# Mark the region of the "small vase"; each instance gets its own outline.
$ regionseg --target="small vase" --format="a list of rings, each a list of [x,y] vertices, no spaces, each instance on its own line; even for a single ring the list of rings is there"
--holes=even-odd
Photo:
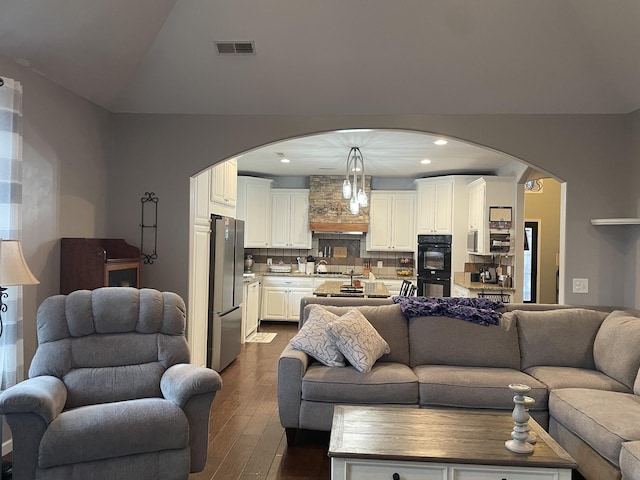
[[[253,258],[252,260],[252,255],[247,255],[244,261],[244,272],[247,273],[251,273],[252,270],[251,270],[254,263]]]

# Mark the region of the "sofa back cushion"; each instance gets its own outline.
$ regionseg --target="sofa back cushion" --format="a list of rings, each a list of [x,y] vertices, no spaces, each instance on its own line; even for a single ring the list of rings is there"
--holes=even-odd
[[[325,309],[337,315],[341,316],[354,308],[361,312],[390,347],[390,353],[382,356],[378,361],[397,362],[409,365],[409,343],[408,322],[406,317],[402,313],[399,305],[392,304],[376,306],[338,307],[335,306],[323,305]],[[308,310],[312,306],[310,305],[305,308],[305,316],[308,316]]]
[[[596,368],[603,373],[615,379],[633,389],[637,394],[640,390],[640,386],[636,380],[640,366],[640,318],[623,311],[614,311],[607,316],[597,334],[594,344],[594,357]]]
[[[595,369],[593,350],[594,341],[599,328],[608,313],[588,309],[572,308],[543,311],[514,311],[517,321],[521,355],[522,357],[521,370],[534,366],[559,366],[589,369]]]
[[[411,318],[409,322],[410,342],[410,363],[412,367],[420,365],[441,365],[510,368],[519,369],[520,363],[520,354],[518,344],[517,330],[514,317],[510,312],[502,315],[499,325],[485,326],[463,320],[442,316],[428,316]]]

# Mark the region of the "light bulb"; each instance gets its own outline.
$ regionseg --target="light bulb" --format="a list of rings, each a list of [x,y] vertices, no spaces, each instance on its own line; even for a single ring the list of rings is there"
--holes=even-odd
[[[365,207],[368,205],[368,200],[367,196],[362,188],[358,190],[357,199],[357,200],[360,206]]]
[[[355,196],[351,198],[349,205],[350,213],[354,215],[355,215],[359,214],[360,206]]]
[[[350,199],[352,190],[350,181],[347,179],[343,180],[342,193],[344,199]]]

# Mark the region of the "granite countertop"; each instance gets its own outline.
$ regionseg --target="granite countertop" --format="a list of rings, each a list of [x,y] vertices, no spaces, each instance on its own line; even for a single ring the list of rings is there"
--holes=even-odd
[[[350,275],[337,272],[338,273],[326,273],[322,274],[318,273],[308,274],[295,270],[290,271],[292,272],[281,273],[283,272],[273,272],[269,271],[262,274],[264,276],[285,276],[316,277],[339,278],[349,278]],[[352,275],[355,278],[363,278],[362,273]]]
[[[265,272],[259,275],[264,276],[276,276],[280,277],[284,276],[286,277],[290,276],[299,277],[328,278],[329,279],[334,278],[349,279],[351,275],[342,273],[323,273],[325,274],[316,273],[308,275],[308,274],[296,271],[293,271],[288,273],[270,272]],[[416,281],[418,277],[404,276],[380,276],[379,278],[377,275],[375,281],[396,280],[403,280]],[[353,275],[353,279],[359,279],[361,280],[365,278],[362,273],[357,273]]]
[[[495,283],[471,282],[465,278],[464,274],[454,273],[454,283],[464,288],[471,290],[477,290],[499,292],[515,292],[515,288],[508,288]]]
[[[253,276],[249,277],[245,276],[244,278],[243,276],[243,283],[246,284],[255,283],[253,282],[259,281],[262,279],[262,275],[258,274],[253,274]]]
[[[381,282],[365,282],[373,286],[373,290],[370,292],[366,287],[364,282],[362,282],[362,290],[357,292],[342,291],[341,287],[349,282],[337,281],[326,281],[315,289],[313,293],[316,296],[331,297],[358,297],[381,298],[386,298],[390,296],[389,292],[385,285]]]

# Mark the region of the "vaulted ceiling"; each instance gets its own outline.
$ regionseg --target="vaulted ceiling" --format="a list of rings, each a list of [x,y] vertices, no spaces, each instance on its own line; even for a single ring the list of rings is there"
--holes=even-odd
[[[321,0],[0,0],[0,54],[13,60],[113,112],[205,114],[348,115],[359,114],[628,113],[640,108],[640,27],[640,0]],[[255,53],[227,55],[217,53],[216,42],[251,42]],[[341,141],[334,136],[326,141],[331,145]]]

